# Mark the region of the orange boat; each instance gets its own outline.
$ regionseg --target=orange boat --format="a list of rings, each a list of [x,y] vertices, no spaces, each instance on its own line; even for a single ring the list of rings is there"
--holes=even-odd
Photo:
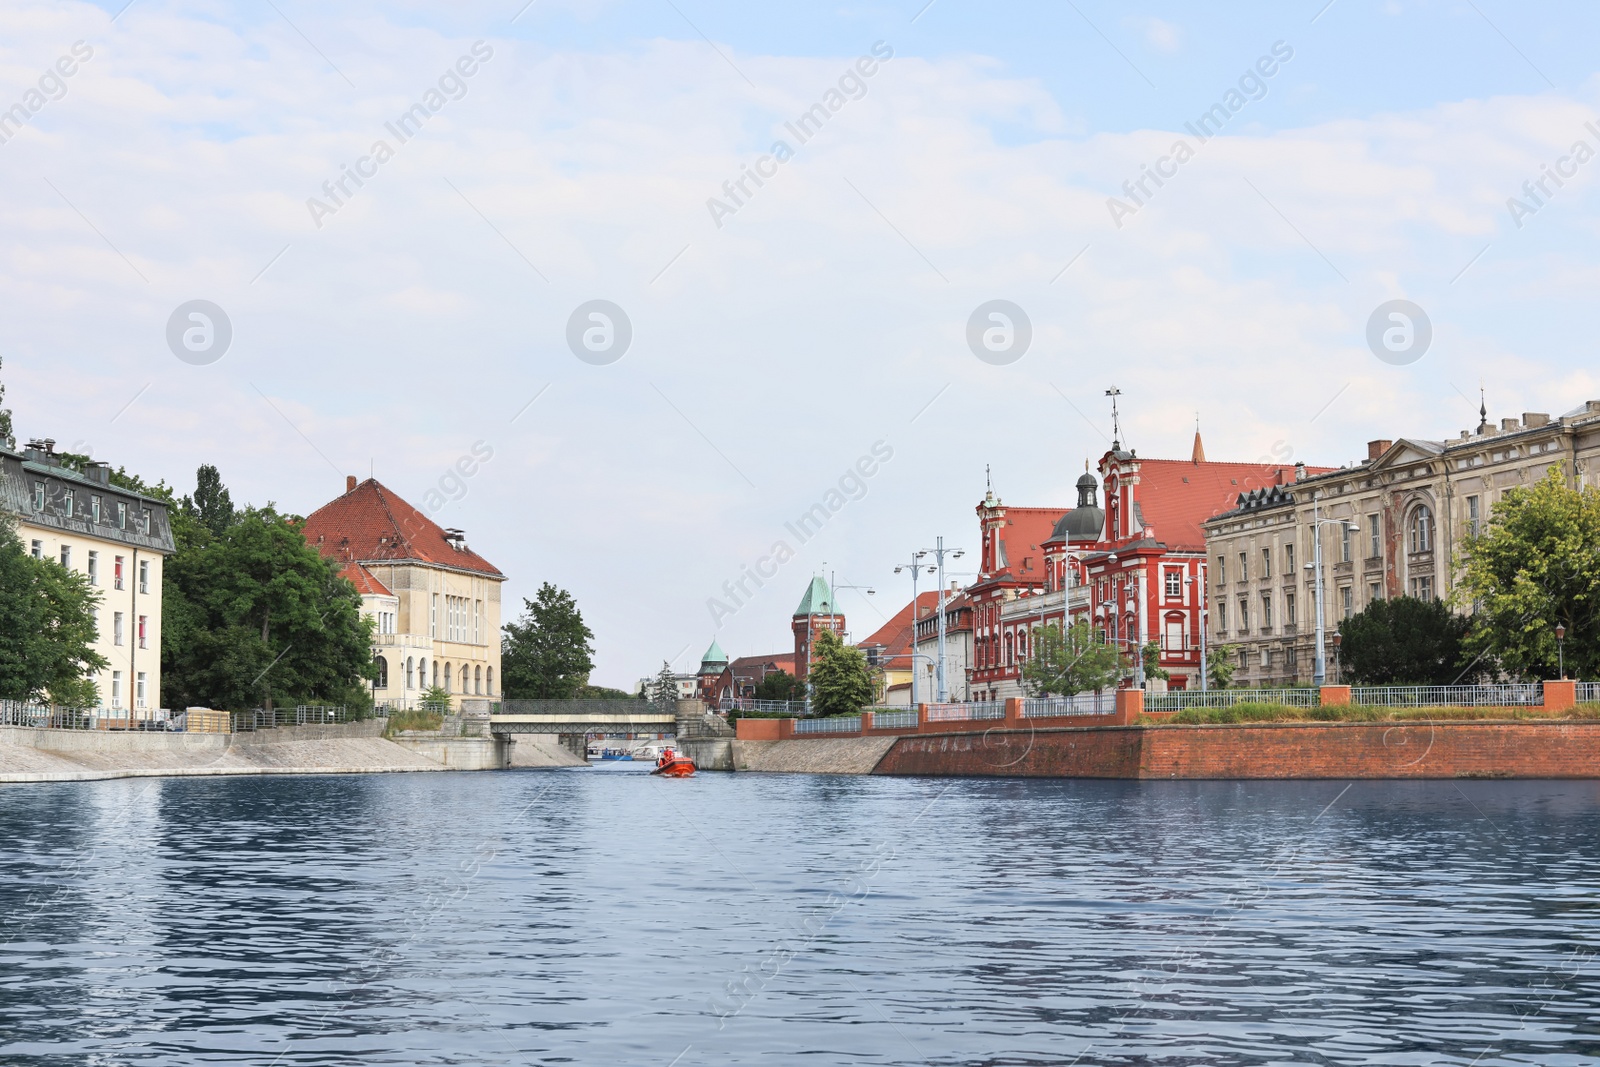
[[[671,747],[664,748],[651,773],[668,777],[681,778],[693,776],[697,769],[695,763],[688,757],[675,752]]]

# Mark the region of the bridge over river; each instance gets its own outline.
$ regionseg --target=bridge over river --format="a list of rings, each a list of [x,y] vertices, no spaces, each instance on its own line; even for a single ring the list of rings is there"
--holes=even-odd
[[[675,737],[682,748],[699,749],[701,742],[720,740],[724,748],[734,732],[723,719],[709,712],[699,700],[679,700],[672,711],[639,699],[570,699],[562,700],[505,700],[489,716],[489,730],[494,735],[542,734],[558,736],[564,746],[576,754],[585,754],[587,736],[595,734],[668,734]]]

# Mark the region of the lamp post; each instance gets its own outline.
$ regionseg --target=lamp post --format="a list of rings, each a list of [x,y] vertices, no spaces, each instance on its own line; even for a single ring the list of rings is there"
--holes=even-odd
[[[1320,686],[1326,683],[1325,625],[1324,599],[1324,580],[1320,530],[1322,525],[1338,525],[1350,532],[1360,533],[1360,526],[1340,519],[1324,519],[1319,516],[1320,501],[1314,501],[1313,519],[1314,561],[1305,566],[1315,571],[1315,609],[1316,615],[1314,685]]]
[[[1334,667],[1335,671],[1334,682],[1336,685],[1340,683],[1340,670],[1339,653],[1342,642],[1342,633],[1336,630],[1332,637],[1332,641],[1334,648]]]
[[[1207,651],[1208,592],[1206,582],[1206,564],[1201,562],[1201,572],[1198,576],[1190,575],[1185,582],[1192,587],[1198,586],[1199,598],[1198,603],[1200,638],[1200,688],[1202,692],[1208,691],[1208,677],[1209,667]]]
[[[1555,634],[1558,644],[1558,658],[1559,676],[1560,680],[1565,681],[1566,677],[1564,667],[1564,640],[1566,629],[1564,625],[1558,624],[1555,628]]]
[[[948,692],[945,669],[946,655],[945,580],[944,561],[947,553],[953,558],[960,558],[964,553],[964,549],[949,550],[945,548],[943,536],[936,538],[936,547],[931,550],[924,550],[917,555],[926,555],[931,551],[936,559],[939,587],[938,612],[938,639],[936,676],[937,702],[944,703],[948,701]]]
[[[912,612],[913,616],[912,635],[912,650],[913,658],[911,676],[911,703],[914,708],[917,704],[917,674],[915,660],[916,654],[919,604],[917,586],[917,575],[922,566],[919,561],[928,553],[924,551],[918,551],[913,554],[911,561],[894,567],[894,573],[898,574],[905,570],[909,570],[911,575],[913,590]],[[928,569],[930,573],[934,568],[929,565]]]

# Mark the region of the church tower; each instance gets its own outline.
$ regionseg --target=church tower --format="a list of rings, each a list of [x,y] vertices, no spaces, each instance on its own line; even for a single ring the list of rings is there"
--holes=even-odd
[[[792,618],[795,654],[795,676],[798,682],[805,683],[812,658],[816,636],[824,630],[829,630],[842,637],[845,630],[845,616],[836,611],[834,596],[825,579],[819,576],[813,578]]]

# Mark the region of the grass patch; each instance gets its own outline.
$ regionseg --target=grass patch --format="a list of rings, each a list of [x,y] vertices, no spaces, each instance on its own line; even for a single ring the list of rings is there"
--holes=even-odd
[[[390,737],[399,732],[406,731],[436,731],[442,727],[442,716],[440,712],[428,710],[403,710],[391,712],[384,729],[383,736]]]
[[[1268,703],[1243,703],[1232,707],[1186,709],[1168,716],[1143,715],[1137,720],[1140,725],[1196,725],[1289,722],[1366,722],[1523,720],[1571,721],[1600,719],[1600,704],[1583,704],[1565,712],[1548,712],[1540,708],[1487,708],[1453,707],[1398,708],[1351,705],[1307,708]]]

